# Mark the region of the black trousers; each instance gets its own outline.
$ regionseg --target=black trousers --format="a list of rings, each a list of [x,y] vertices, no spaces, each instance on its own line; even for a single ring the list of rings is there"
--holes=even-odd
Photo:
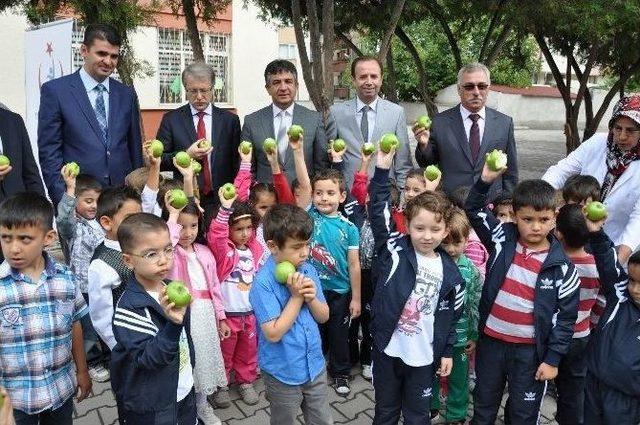
[[[361,269],[361,306],[362,304],[361,314],[358,318],[352,319],[349,331],[349,351],[351,364],[370,365],[371,363],[372,338],[370,330],[371,314],[371,302],[373,294],[371,279],[371,269]],[[363,339],[359,342],[359,333],[361,329]]]
[[[434,373],[433,364],[421,367],[408,366],[399,358],[389,356],[374,347],[372,353],[373,365],[373,384],[375,392],[375,413],[373,425],[397,425],[402,412],[404,425],[421,425],[430,424],[430,411]]]
[[[332,377],[345,376],[349,376],[351,367],[349,356],[349,348],[348,344],[349,334],[350,318],[349,305],[351,301],[351,293],[341,294],[328,290],[323,292],[329,308],[329,320],[320,327],[324,354],[328,354],[328,372]]]
[[[589,337],[572,339],[568,353],[562,359],[558,368],[558,375],[555,380],[557,392],[557,406],[556,421],[561,425],[582,425],[584,414],[584,399],[585,379],[587,370],[586,359],[586,348]]]
[[[640,398],[622,392],[602,382],[592,374],[588,372],[586,378],[586,389],[584,413],[584,425],[638,425],[640,422]]]
[[[152,412],[139,413],[127,410],[118,406],[119,419],[120,425],[196,425],[200,423],[197,417],[195,399],[195,391],[193,388],[190,393],[182,400],[178,402],[176,406],[165,407],[159,406],[156,411]]]

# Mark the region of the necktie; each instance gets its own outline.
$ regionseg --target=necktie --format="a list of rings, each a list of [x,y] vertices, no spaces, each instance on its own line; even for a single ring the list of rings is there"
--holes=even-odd
[[[207,195],[212,191],[212,184],[211,182],[212,178],[209,161],[209,157],[206,157],[202,160],[203,164],[203,183],[202,194]],[[202,139],[206,139],[206,128],[204,120],[204,116],[207,114],[203,111],[200,111],[197,113],[198,119],[196,135],[198,140]]]
[[[474,113],[469,115],[469,117],[473,122],[470,130],[469,141],[472,158],[473,162],[476,163],[480,149],[480,135],[478,121],[480,117],[479,115]]]
[[[280,158],[280,162],[284,164],[284,161],[288,145],[288,139],[286,136],[286,132],[287,130],[285,121],[286,111],[280,111],[278,115],[280,116],[279,128],[277,133],[278,149],[278,153]]]
[[[368,142],[369,131],[368,120],[368,110],[371,108],[367,105],[366,105],[361,108],[362,115],[360,128],[363,138],[364,143]]]
[[[94,111],[103,137],[103,143],[108,146],[108,128],[104,96],[103,94],[106,90],[103,84],[98,84],[94,89],[97,93]]]

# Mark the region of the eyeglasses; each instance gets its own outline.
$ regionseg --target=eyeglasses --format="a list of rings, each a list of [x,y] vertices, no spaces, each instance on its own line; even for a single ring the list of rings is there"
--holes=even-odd
[[[467,83],[461,86],[466,91],[473,91],[476,87],[481,91],[487,90],[489,86],[489,84],[483,83],[473,84],[475,83]]]
[[[614,125],[613,128],[613,132],[616,134],[622,134],[620,133],[624,132],[627,134],[632,135],[637,134],[640,130],[639,128],[627,127],[622,127],[618,125]]]
[[[206,95],[212,92],[212,87],[207,87],[209,88],[201,89],[187,89],[186,92],[191,95],[194,96],[198,95],[199,94]]]
[[[162,258],[168,259],[172,258],[174,251],[174,246],[167,246],[164,250],[158,251],[150,251],[144,254],[140,254],[128,253],[130,255],[141,258],[148,263],[157,264],[161,261]]]

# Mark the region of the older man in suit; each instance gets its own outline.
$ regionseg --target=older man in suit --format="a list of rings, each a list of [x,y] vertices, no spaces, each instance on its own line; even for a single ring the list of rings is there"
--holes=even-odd
[[[121,40],[114,28],[101,24],[87,25],[80,51],[84,61],[83,67],[77,72],[45,83],[41,88],[41,97],[38,121],[38,141],[41,170],[52,201],[57,205],[65,190],[65,184],[59,172],[66,162],[74,161],[78,163],[82,171],[96,178],[104,186],[123,184],[126,174],[143,165],[138,100],[134,90],[109,77],[114,71],[118,62]]]
[[[351,186],[354,176],[360,165],[361,157],[361,147],[366,142],[372,142],[377,146],[380,138],[387,133],[394,133],[398,138],[400,143],[394,161],[391,174],[399,187],[403,187],[407,174],[412,168],[406,120],[403,108],[396,104],[380,98],[379,93],[382,83],[382,65],[377,58],[370,56],[362,56],[354,60],[351,66],[351,73],[357,94],[355,99],[335,104],[331,107],[327,127],[327,135],[330,140],[339,138],[345,140],[347,147],[343,158],[345,162],[343,170],[347,185]],[[369,175],[372,175],[375,165],[375,158],[370,163]]]
[[[459,187],[472,185],[480,176],[485,158],[485,154],[495,149],[503,150],[508,156],[508,169],[490,188],[489,200],[503,192],[511,193],[518,181],[518,169],[513,120],[508,116],[485,106],[490,86],[490,71],[481,63],[472,63],[461,68],[458,74],[458,91],[460,98],[460,104],[435,116],[430,131],[414,127],[414,132],[418,143],[415,153],[416,160],[421,167],[433,164],[438,164],[442,172],[443,189],[449,194]]]
[[[217,193],[220,186],[228,182],[233,182],[239,167],[240,122],[238,116],[213,105],[213,87],[215,76],[213,68],[206,63],[196,62],[186,67],[182,74],[182,81],[187,94],[188,104],[167,113],[163,116],[156,138],[164,143],[165,151],[162,157],[161,169],[174,172],[173,157],[178,151],[186,151],[192,158],[201,162],[202,170],[198,178],[202,206],[218,205],[219,201]],[[201,138],[211,141],[211,148],[200,147],[198,142]]]
[[[298,77],[296,68],[291,62],[284,60],[275,60],[267,65],[264,73],[265,87],[272,99],[272,104],[250,114],[245,117],[242,132],[242,139],[253,143],[253,160],[252,169],[257,182],[272,182],[272,171],[266,155],[262,147],[265,138],[275,138],[278,145],[278,158],[282,170],[286,175],[290,183],[296,178],[293,154],[288,144],[287,130],[294,124],[301,126],[304,130],[303,145],[305,160],[308,170],[312,174],[328,166],[327,143],[324,126],[320,114],[296,103],[295,99],[298,88]]]

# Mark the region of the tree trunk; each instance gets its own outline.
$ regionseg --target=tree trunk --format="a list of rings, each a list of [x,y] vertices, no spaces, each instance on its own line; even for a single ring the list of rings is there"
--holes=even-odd
[[[431,12],[436,19],[440,24],[449,42],[450,46],[456,65],[456,69],[460,69],[462,66],[462,60],[460,50],[456,38],[451,30],[447,21],[443,15],[442,11],[442,7],[435,1],[426,1],[425,3],[427,7]]]
[[[512,28],[512,24],[505,24],[501,32],[497,38],[491,50],[484,63],[487,67],[491,67],[494,63],[498,57],[507,40],[507,39],[511,32]]]
[[[334,94],[334,77],[333,60],[335,40],[334,19],[334,5],[333,0],[324,0],[322,4],[322,25],[324,65],[324,89],[325,100],[327,107],[327,112],[330,105],[333,104]],[[326,116],[323,115],[326,122]]]
[[[485,59],[485,54],[487,51],[493,32],[497,25],[500,15],[503,6],[506,0],[500,0],[500,1],[493,14],[489,25],[481,46],[481,48],[478,56],[478,60],[482,63]]]
[[[396,0],[392,15],[389,22],[386,26],[386,29],[382,39],[380,49],[378,53],[378,58],[382,63],[387,56],[387,52],[391,49],[391,44],[392,38],[398,23],[403,11],[406,0]]]
[[[391,45],[387,51],[386,64],[386,70],[385,76],[383,80],[383,91],[385,94],[386,99],[394,103],[399,103],[398,94],[397,96],[396,74],[393,59]]]
[[[194,0],[182,0],[182,7],[185,18],[188,35],[192,49],[194,58],[194,61],[205,61],[202,44],[197,26],[197,20],[195,12],[195,5]]]
[[[294,0],[291,2],[292,14],[292,19],[297,46],[301,63],[301,67],[303,78],[311,99],[317,111],[321,112],[325,116],[326,112],[323,110],[321,97],[320,93],[324,90],[322,81],[316,81],[312,75],[311,66],[305,42],[302,24],[301,7],[301,0]],[[318,42],[318,37],[315,38],[311,37],[311,43]]]

